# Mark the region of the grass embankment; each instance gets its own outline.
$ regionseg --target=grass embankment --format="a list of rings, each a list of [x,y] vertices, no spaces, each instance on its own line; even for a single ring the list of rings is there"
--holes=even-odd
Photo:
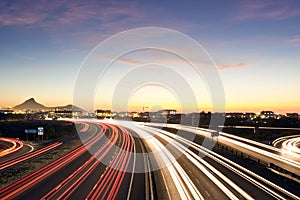
[[[77,137],[77,133],[74,124],[70,122],[56,121],[21,121],[17,122],[0,122],[0,131],[2,136],[7,137],[17,137],[24,140],[28,138],[27,137],[24,131],[26,129],[34,129],[38,127],[43,126],[45,131],[44,135],[44,139],[56,141],[62,139],[69,137],[75,137],[70,142],[63,144],[58,148],[47,153],[32,159],[0,172],[0,189],[5,187],[37,170],[70,152],[82,144],[81,140]],[[29,137],[29,140],[37,140],[37,137]],[[37,145],[41,148],[43,146]]]
[[[43,138],[44,140],[61,139],[76,134],[76,130],[75,126],[72,122],[62,121],[36,120],[38,121],[18,121],[0,122],[0,136],[3,137],[18,138],[21,140],[27,140],[31,141],[40,139],[42,138],[36,135],[38,134],[26,134],[24,130],[33,129],[37,130],[38,127],[43,127],[44,131],[44,135]]]
[[[25,162],[15,167],[5,170],[1,172],[0,183],[0,189],[22,178],[39,169],[46,165],[63,156],[70,152],[81,145],[81,139],[77,138],[75,139],[69,143],[65,144],[61,147],[43,155],[38,157],[38,158],[30,160],[29,162]]]

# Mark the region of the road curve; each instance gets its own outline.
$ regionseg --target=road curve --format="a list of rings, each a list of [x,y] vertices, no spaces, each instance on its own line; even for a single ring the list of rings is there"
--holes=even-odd
[[[20,141],[16,139],[8,138],[6,138],[0,137],[0,142],[2,147],[5,147],[0,150],[0,157],[2,157],[13,153],[17,151],[18,151],[23,148],[24,144]]]
[[[251,171],[185,137],[158,128],[147,126],[143,123],[123,122],[112,120],[103,121],[89,120],[81,120],[80,132],[84,144],[71,152],[7,187],[0,190],[0,199],[127,199],[145,199],[149,200],[158,199],[289,199],[300,199],[298,196]],[[245,141],[239,138],[228,137],[222,132],[221,139],[229,143],[238,144],[243,143],[244,147],[259,148],[259,144],[254,144],[250,141]],[[180,128],[185,131],[185,134],[194,133],[201,135],[209,135],[211,131],[176,125],[176,128]]]

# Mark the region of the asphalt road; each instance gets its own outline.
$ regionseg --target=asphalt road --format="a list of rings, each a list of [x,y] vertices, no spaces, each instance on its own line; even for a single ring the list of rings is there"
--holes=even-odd
[[[27,199],[148,199],[249,199],[300,199],[295,195],[239,164],[217,153],[203,147],[199,143],[160,129],[146,126],[137,123],[133,124],[110,121],[89,123],[88,131],[84,136],[85,147],[81,147],[23,179],[0,191],[0,198]],[[235,142],[243,142],[236,138]],[[258,148],[257,144],[251,147]],[[250,141],[247,145],[251,145]]]
[[[0,157],[0,164],[6,162],[10,160],[12,160],[16,158],[32,151],[33,149],[33,147],[26,144],[24,144],[24,145],[21,149],[17,151],[6,155],[2,157]]]
[[[66,198],[71,199],[83,199],[88,196],[97,195],[97,190],[93,190],[97,185],[97,184],[103,175],[104,177],[109,167],[107,167],[108,163],[114,163],[118,150],[117,148],[101,148],[112,142],[107,139],[116,138],[115,142],[113,147],[121,147],[122,144],[130,143],[128,139],[125,142],[125,137],[129,138],[132,136],[126,136],[122,133],[125,131],[118,128],[109,127],[101,138],[97,138],[97,141],[91,146],[89,150],[77,156],[65,165],[60,168],[49,176],[42,178],[36,183],[25,188],[17,195],[12,198],[17,199],[31,199],[40,199],[44,197],[48,199]],[[135,171],[134,167],[144,167],[145,159],[137,159],[133,162],[135,154],[129,154],[131,155],[120,162],[120,163],[130,161],[127,168],[122,170],[127,173],[119,173],[123,171],[113,170],[109,175],[110,180],[103,182],[104,186],[102,187],[108,191],[114,190],[113,183],[114,183],[113,173],[117,173],[121,178],[123,175],[123,179],[117,179],[120,181],[119,188],[115,194],[115,199],[146,199],[146,195],[150,195],[149,190],[149,184],[148,173],[131,173]],[[131,151],[141,152],[146,151],[142,144],[137,138],[133,138],[132,140],[134,148]],[[102,154],[105,154],[105,159],[100,162],[94,158],[94,156],[100,159]],[[95,156],[100,149],[104,149],[99,154]],[[100,195],[109,195],[104,192],[103,191]],[[96,131],[101,132],[100,127]],[[120,157],[125,153],[121,152]],[[92,140],[96,140],[94,137]],[[90,126],[95,126],[94,124]]]

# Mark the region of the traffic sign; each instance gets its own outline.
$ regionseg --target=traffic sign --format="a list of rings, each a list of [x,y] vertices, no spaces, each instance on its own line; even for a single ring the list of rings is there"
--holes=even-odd
[[[38,127],[38,135],[43,135],[44,134],[44,130],[43,127]]]
[[[37,133],[37,130],[35,129],[25,129],[25,133],[28,134],[33,134]]]

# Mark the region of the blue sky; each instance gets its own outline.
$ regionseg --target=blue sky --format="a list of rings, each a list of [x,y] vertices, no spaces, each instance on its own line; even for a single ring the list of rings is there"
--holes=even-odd
[[[189,36],[204,46],[217,64],[223,84],[226,97],[226,110],[231,111],[258,111],[264,109],[270,109],[279,112],[300,112],[299,104],[300,100],[299,88],[300,82],[300,5],[300,1],[204,1],[127,1],[43,1],[0,1],[0,106],[16,105],[31,97],[35,97],[38,101],[49,106],[67,104],[72,102],[74,86],[77,74],[81,64],[90,51],[100,42],[119,32],[134,28],[151,26],[169,28],[179,31]]]

